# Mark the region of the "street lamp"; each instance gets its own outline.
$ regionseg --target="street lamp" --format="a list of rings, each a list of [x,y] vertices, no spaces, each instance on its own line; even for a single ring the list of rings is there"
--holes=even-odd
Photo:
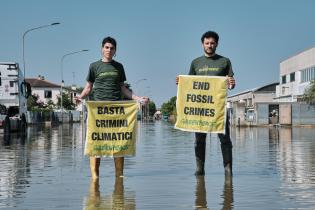
[[[59,65],[61,65],[60,70],[61,68],[61,85],[60,90],[61,88],[60,92],[61,98],[61,107],[62,123],[63,121],[63,95],[62,97],[64,83],[63,76],[63,62],[65,58],[66,57],[70,55],[71,55],[83,52],[90,51],[86,49],[83,50],[81,50],[68,53],[62,56],[61,60],[61,64]]]
[[[57,23],[47,24],[49,25],[44,25],[37,27],[29,29],[28,30],[24,32],[23,37],[23,50],[22,48],[23,52],[23,64],[24,78],[24,82],[26,77],[25,71],[26,67],[25,66],[25,37],[28,32],[35,30],[44,28],[60,24],[59,22],[55,22]]]
[[[147,89],[143,91],[143,95],[145,96],[146,94],[150,93],[150,88],[152,87],[149,86],[144,87]]]
[[[136,86],[139,82],[147,80],[146,78],[143,78],[138,80],[135,82]]]

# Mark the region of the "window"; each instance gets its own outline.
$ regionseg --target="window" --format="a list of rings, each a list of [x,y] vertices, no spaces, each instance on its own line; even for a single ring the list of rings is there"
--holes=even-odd
[[[14,87],[14,81],[9,81],[10,87]]]
[[[52,98],[52,91],[50,90],[45,90],[44,95],[45,98]]]
[[[252,105],[252,98],[249,98],[248,100],[248,104],[246,104],[250,107],[252,107],[253,103]]]
[[[286,75],[285,75],[283,76],[282,77],[282,84],[286,84]]]
[[[0,87],[2,84],[1,75],[1,71],[0,74]]]
[[[315,66],[301,70],[301,82],[304,83],[302,82],[307,82],[312,80],[315,79]]]
[[[290,74],[290,82],[294,82],[295,80],[295,72],[294,72]]]

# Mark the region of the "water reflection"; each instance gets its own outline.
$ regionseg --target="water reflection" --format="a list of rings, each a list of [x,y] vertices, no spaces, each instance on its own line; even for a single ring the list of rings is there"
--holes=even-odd
[[[90,186],[89,193],[86,199],[85,198],[84,208],[82,209],[87,210],[108,209],[121,209],[136,210],[135,195],[133,192],[125,192],[123,183],[125,179],[119,177],[115,179],[114,189],[111,195],[104,196],[104,197],[101,195],[99,181],[91,181]]]
[[[196,176],[196,182],[195,199],[195,209],[208,209],[207,206],[207,197],[205,183],[205,177],[203,176]]]
[[[63,156],[62,150],[66,149],[67,151],[65,155],[77,153],[77,151],[73,150],[69,153],[69,144],[76,144],[77,140],[71,139],[69,137],[75,137],[76,133],[80,133],[78,129],[80,125],[64,125],[54,126],[42,124],[44,125],[31,126],[27,128],[27,132],[23,134],[18,132],[7,135],[0,133],[0,208],[7,207],[16,206],[16,199],[24,199],[30,188],[37,184],[41,185],[53,183],[55,174],[54,175],[56,169],[60,169],[66,161],[60,161]],[[74,166],[76,162],[71,159],[70,161]],[[60,130],[64,130],[64,134],[60,135]],[[51,172],[45,175],[45,171],[49,171]]]
[[[207,194],[206,189],[205,176],[196,176],[195,200],[195,206],[193,207],[197,210],[209,209],[207,205]],[[223,201],[220,205],[222,210],[229,210],[233,209],[234,196],[233,193],[233,182],[232,177],[226,176],[224,181],[223,190],[223,191],[220,197],[224,200]]]
[[[161,121],[155,122],[139,123],[139,135],[137,143],[137,156],[126,160],[126,179],[117,180],[113,179],[114,169],[111,159],[104,159],[101,172],[101,181],[108,180],[104,183],[90,183],[89,160],[83,153],[84,149],[83,127],[81,124],[45,125],[29,127],[26,135],[15,133],[9,136],[5,136],[0,132],[0,208],[29,209],[91,209],[91,206],[104,208],[157,209],[192,209],[192,205],[196,209],[308,209],[315,207],[315,143],[314,139],[315,129],[296,127],[269,127],[237,128],[232,129],[233,150],[235,167],[233,180],[223,180],[222,159],[218,139],[212,135],[207,152],[210,156],[206,167],[211,169],[206,176],[197,177],[193,176],[194,166],[193,134],[176,130],[171,123]]]
[[[224,183],[223,194],[221,196],[223,199],[222,210],[229,210],[233,209],[234,198],[233,189],[233,181],[232,177],[226,176],[225,179]]]
[[[315,196],[314,190],[309,184],[314,183],[315,177],[315,161],[314,163],[315,154],[314,135],[309,128],[296,128],[284,127],[280,128],[274,127],[269,129],[270,144],[274,146],[274,150],[277,154],[277,163],[280,175],[282,180],[281,193],[284,196],[289,199],[294,199],[298,206],[308,206],[311,198]],[[312,141],[308,140],[312,139]]]
[[[271,145],[274,144],[278,144],[279,138],[279,128],[278,128],[274,126],[270,127],[269,128],[269,142]]]
[[[282,193],[286,196],[290,198],[294,198],[297,202],[305,204],[308,203],[310,198],[315,196],[314,189],[310,185],[312,182],[314,185],[315,175],[315,154],[314,135],[309,129],[305,128],[298,129],[294,128],[281,128],[279,131],[279,153],[278,157],[280,174],[283,181],[282,188]]]
[[[20,186],[22,185],[29,186],[28,176],[30,176],[30,172],[29,168],[30,162],[29,154],[25,152],[25,146],[24,148],[25,143],[26,135],[16,133],[11,135],[3,135],[3,139],[0,139],[1,150],[0,155],[1,170],[0,171],[0,201],[6,198],[14,197],[18,191],[21,195],[26,192]],[[0,202],[0,208],[4,206],[3,202]]]

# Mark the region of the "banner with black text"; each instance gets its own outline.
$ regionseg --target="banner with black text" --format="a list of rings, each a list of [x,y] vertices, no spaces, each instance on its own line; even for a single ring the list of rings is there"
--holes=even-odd
[[[176,106],[177,114],[177,118],[175,128],[186,131],[208,133],[225,133],[226,106],[227,88],[227,77],[211,76],[196,76],[180,75],[178,85]]]
[[[99,157],[106,156],[115,157],[134,156],[135,154],[136,133],[137,111],[137,105],[135,101],[89,101],[87,104],[88,111],[87,130],[85,148],[85,154],[89,156],[94,156]]]

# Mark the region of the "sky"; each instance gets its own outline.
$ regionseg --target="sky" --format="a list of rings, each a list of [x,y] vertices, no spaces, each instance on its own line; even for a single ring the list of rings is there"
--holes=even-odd
[[[176,94],[177,88],[175,81],[176,75],[187,74],[192,60],[202,55],[203,51],[200,39],[203,33],[209,30],[214,30],[220,35],[220,39],[217,53],[231,59],[236,81],[236,88],[229,92],[230,95],[272,83],[280,81],[279,70],[280,62],[302,51],[315,46],[315,26],[314,15],[315,1],[311,0],[242,0],[234,1],[222,0],[218,1],[208,0],[191,1],[187,0],[136,0],[130,1],[84,0],[0,0],[0,62],[18,62],[23,70],[22,36],[27,30],[56,22],[61,24],[32,31],[25,35],[25,73],[27,78],[43,75],[45,79],[57,84],[61,84],[61,64],[63,68],[63,75],[66,85],[84,86],[90,63],[101,58],[101,42],[104,37],[112,35],[118,42],[115,60],[121,62],[124,66],[128,82],[137,95],[149,96],[151,100],[155,102],[158,108]],[[66,54],[85,49],[89,51],[66,56],[61,63],[61,58]]]

